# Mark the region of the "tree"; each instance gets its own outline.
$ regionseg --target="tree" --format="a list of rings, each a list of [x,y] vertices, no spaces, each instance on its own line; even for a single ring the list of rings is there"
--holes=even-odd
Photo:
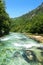
[[[31,22],[30,32],[33,33],[43,34],[43,14],[39,14],[39,15],[33,17],[35,18],[32,18],[32,24]]]
[[[0,0],[0,36],[4,35],[6,31],[6,34],[8,32],[9,34],[8,28],[9,30],[9,16],[6,12],[5,8],[5,4],[4,4],[3,0]]]

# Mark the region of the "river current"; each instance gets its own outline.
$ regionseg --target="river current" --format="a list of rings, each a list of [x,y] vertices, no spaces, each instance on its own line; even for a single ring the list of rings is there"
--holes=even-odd
[[[10,33],[10,34],[5,36],[1,38],[0,39],[0,65],[43,65],[43,44],[40,43],[36,41],[35,40],[28,37],[21,33]]]

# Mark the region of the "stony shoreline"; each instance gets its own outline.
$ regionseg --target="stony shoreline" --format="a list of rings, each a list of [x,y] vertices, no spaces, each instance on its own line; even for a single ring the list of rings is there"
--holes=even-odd
[[[25,35],[31,38],[36,40],[41,43],[43,43],[43,36],[39,35],[35,35],[26,33]]]

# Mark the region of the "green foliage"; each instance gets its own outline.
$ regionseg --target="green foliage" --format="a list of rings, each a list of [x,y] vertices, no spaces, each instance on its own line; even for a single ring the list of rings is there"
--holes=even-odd
[[[1,37],[4,33],[5,34],[7,28],[7,32],[10,32],[8,31],[9,27],[9,16],[6,12],[5,9],[5,5],[3,1],[4,0],[0,0],[0,35]]]
[[[40,33],[38,34],[43,33],[43,14],[40,15],[40,14],[36,16],[32,19],[32,23],[30,28],[30,32],[35,33]]]
[[[32,11],[20,17],[16,18],[13,19],[12,17],[11,22],[11,30],[9,31],[17,32],[21,32],[25,33],[23,32],[30,33],[36,33],[40,34],[43,33],[43,2],[41,5]]]
[[[43,3],[38,7],[32,11],[20,17],[14,18],[9,18],[9,16],[6,11],[5,8],[5,2],[4,4],[3,0],[0,0],[0,36],[5,35],[3,34],[8,34],[10,29],[11,32],[21,32],[26,33],[24,32],[29,33],[36,33],[40,34],[43,33]]]

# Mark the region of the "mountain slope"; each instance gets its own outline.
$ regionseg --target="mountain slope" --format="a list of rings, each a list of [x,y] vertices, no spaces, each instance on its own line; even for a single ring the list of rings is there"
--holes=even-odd
[[[17,18],[11,19],[12,23],[11,21],[11,31],[18,32],[25,32],[38,33],[43,33],[43,3],[35,9],[28,13],[24,15]],[[35,32],[35,30],[36,30],[36,31]]]

